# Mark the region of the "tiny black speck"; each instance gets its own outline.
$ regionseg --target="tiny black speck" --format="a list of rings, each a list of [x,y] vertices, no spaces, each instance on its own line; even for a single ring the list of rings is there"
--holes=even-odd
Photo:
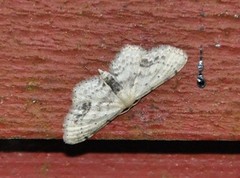
[[[159,60],[159,56],[158,56],[154,58],[155,61]]]
[[[166,57],[164,55],[160,57],[162,58],[160,59],[165,60]]]

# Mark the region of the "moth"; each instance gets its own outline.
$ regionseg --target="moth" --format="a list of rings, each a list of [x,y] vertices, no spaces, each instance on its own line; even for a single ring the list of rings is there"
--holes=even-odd
[[[179,72],[187,62],[187,55],[182,49],[167,45],[163,45],[153,48],[148,51],[139,46],[131,45],[126,45],[115,58],[112,62],[110,66],[109,72],[98,69],[99,75],[87,80],[83,81],[76,85],[73,91],[72,105],[68,114],[67,114],[63,125],[64,129],[64,134],[63,139],[66,144],[75,144],[83,141],[89,138],[111,121],[119,115],[127,111],[139,101],[143,97],[160,85],[171,78]]]

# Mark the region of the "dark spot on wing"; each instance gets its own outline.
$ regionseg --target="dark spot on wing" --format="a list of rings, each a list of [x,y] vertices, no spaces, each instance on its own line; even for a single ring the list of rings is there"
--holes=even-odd
[[[143,67],[149,67],[160,62],[161,60],[165,60],[166,58],[167,57],[163,55],[160,57],[161,56],[157,56],[152,60],[150,60],[146,58],[143,58],[140,62],[140,66]],[[166,64],[164,62],[161,63]]]
[[[91,102],[87,101],[89,102],[86,102],[82,104],[82,108],[83,110],[87,110],[88,111],[89,110],[91,106]]]
[[[140,61],[140,66],[143,67],[149,67],[154,64],[153,61],[149,61],[148,59],[144,58]]]
[[[110,87],[115,94],[116,94],[121,90],[124,88],[112,77],[114,76],[109,75],[108,77],[104,79],[105,81]]]
[[[91,107],[91,102],[89,101],[84,102],[81,106],[80,104],[77,108],[77,113],[74,114],[76,118],[82,120],[82,116],[83,117],[87,114]]]
[[[159,62],[161,60],[165,60],[167,58],[163,55],[160,57],[158,56],[154,58],[154,62]]]
[[[163,55],[162,57],[161,55],[161,59],[164,60],[167,58]]]

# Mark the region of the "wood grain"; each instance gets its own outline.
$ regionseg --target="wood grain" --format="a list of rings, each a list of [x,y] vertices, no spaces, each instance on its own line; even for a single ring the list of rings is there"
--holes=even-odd
[[[71,104],[71,91],[76,83],[97,74],[97,68],[107,70],[109,63],[120,49],[126,44],[133,44],[140,45],[148,49],[163,44],[169,44],[184,49],[189,57],[188,63],[178,75],[142,99],[140,103],[127,113],[119,117],[99,132],[94,139],[190,140],[240,140],[240,72],[239,68],[240,56],[240,4],[238,0],[224,1],[164,1],[140,1],[136,0],[124,1],[99,0],[93,1],[60,1],[44,0],[42,1],[0,1],[0,138],[27,138],[62,139],[62,124],[65,116]],[[205,77],[208,85],[203,89],[199,89],[196,84],[197,66],[200,45],[204,46]]]
[[[27,152],[19,153],[13,152],[11,153],[0,154],[1,157],[4,161],[0,163],[1,168],[0,175],[2,177],[72,177],[70,178],[79,177],[111,177],[115,176],[120,177],[126,177],[130,176],[134,178],[141,177],[154,177],[179,178],[192,177],[196,178],[207,177],[216,177],[223,178],[228,177],[235,178],[239,178],[239,173],[240,155],[213,155],[203,154],[189,155],[161,154],[137,154],[132,153],[120,154],[115,153],[111,154],[105,153],[100,154],[96,153],[91,153],[75,157],[67,157],[62,153],[25,153]]]

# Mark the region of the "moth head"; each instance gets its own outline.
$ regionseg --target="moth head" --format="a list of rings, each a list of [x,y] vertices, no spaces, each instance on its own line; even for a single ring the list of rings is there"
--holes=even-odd
[[[103,71],[100,69],[98,69],[98,71],[100,75],[103,79],[108,77],[109,75],[109,73],[105,71]]]

